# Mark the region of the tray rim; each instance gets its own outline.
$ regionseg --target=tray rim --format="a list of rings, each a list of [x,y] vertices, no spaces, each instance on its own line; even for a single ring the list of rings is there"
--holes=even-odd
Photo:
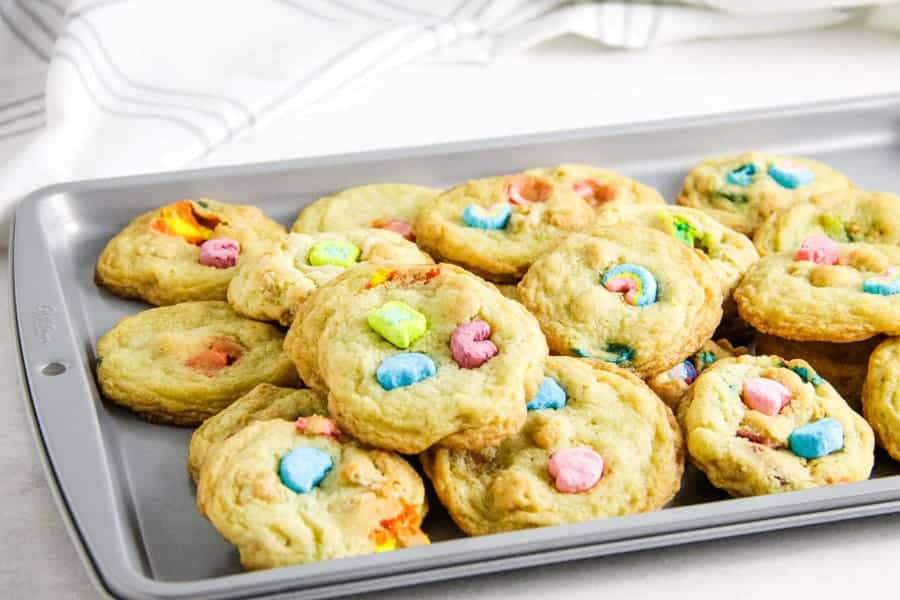
[[[157,183],[172,183],[223,176],[236,177],[286,171],[465,152],[469,150],[494,150],[513,145],[531,145],[668,130],[760,119],[772,119],[829,112],[876,111],[900,107],[900,93],[844,99],[682,118],[668,119],[453,142],[234,165],[227,165],[98,179],[81,180],[50,185],[29,194],[17,208],[10,224],[9,285],[12,337],[17,351],[18,379],[45,475],[67,530],[96,588],[107,597],[150,597],[173,598],[213,591],[208,584],[243,582],[248,593],[271,578],[271,574],[297,572],[280,591],[260,591],[265,594],[295,594],[306,589],[310,598],[403,586],[425,581],[433,581],[607,554],[637,550],[627,547],[629,543],[651,548],[900,511],[900,497],[843,505],[837,501],[849,487],[859,492],[852,497],[898,492],[900,474],[841,486],[793,492],[792,512],[775,517],[760,515],[694,528],[681,528],[661,533],[613,538],[481,560],[473,558],[416,570],[414,563],[428,548],[416,548],[397,553],[410,557],[399,564],[411,566],[414,571],[378,568],[391,565],[371,565],[373,556],[341,559],[348,572],[359,566],[359,577],[335,582],[322,581],[313,588],[302,587],[306,578],[320,579],[308,567],[332,561],[251,573],[244,573],[180,582],[153,579],[135,571],[108,578],[91,554],[62,489],[42,434],[25,358],[15,283],[15,230],[19,215],[36,211],[42,203],[58,193],[91,191]],[[557,526],[441,542],[440,548],[453,543],[458,557],[476,554],[501,537],[511,543],[516,536],[543,539],[571,539],[561,529],[598,529],[616,519]],[[680,507],[625,517],[629,522],[651,528],[661,514],[723,510],[722,504],[743,503],[763,513],[776,508],[781,495],[727,500]],[[823,503],[821,508],[803,512],[800,496],[809,503]],[[581,537],[590,537],[597,532],[588,531]],[[473,560],[482,568],[473,571]]]

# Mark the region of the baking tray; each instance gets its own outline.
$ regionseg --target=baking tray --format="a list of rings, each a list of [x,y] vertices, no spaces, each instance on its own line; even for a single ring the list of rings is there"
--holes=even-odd
[[[710,486],[703,475],[689,467],[682,490],[669,508],[653,513],[465,539],[435,500],[424,527],[435,542],[430,546],[251,573],[242,572],[235,550],[195,511],[195,490],[184,465],[190,430],[149,424],[102,400],[93,375],[94,344],[118,320],[147,306],[115,297],[93,284],[93,265],[105,241],[136,215],[179,198],[209,196],[228,202],[256,204],[287,225],[307,202],[334,190],[364,183],[402,181],[443,187],[471,178],[573,160],[612,167],[647,182],[672,199],[688,167],[704,156],[756,149],[813,156],[846,172],[862,187],[900,193],[900,96],[849,102],[390,151],[57,185],[31,194],[17,209],[12,234],[11,270],[15,333],[20,349],[22,382],[48,476],[73,538],[98,586],[110,596],[125,598],[214,598],[275,597],[320,598],[783,528],[900,511],[900,466],[879,453],[873,478],[865,482],[755,498],[731,499]]]

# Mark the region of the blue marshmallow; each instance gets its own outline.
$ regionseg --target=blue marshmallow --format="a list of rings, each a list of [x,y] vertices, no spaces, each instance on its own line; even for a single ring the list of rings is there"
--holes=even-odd
[[[384,359],[377,369],[376,377],[380,385],[386,390],[409,386],[435,375],[436,367],[432,359],[423,353],[399,353]]]
[[[773,163],[768,166],[768,174],[781,186],[788,189],[795,189],[801,186],[812,183],[815,179],[814,173],[807,167],[786,164],[778,165]]]
[[[329,454],[316,448],[308,447],[298,447],[284,456],[279,463],[279,476],[284,485],[295,492],[303,494],[308,493],[317,486],[333,467],[333,462]]]
[[[757,173],[757,167],[752,163],[746,163],[728,172],[726,178],[727,182],[730,184],[742,187],[747,187],[751,185],[754,177]]]
[[[792,452],[802,458],[813,459],[824,456],[842,449],[844,445],[844,437],[842,425],[837,420],[830,418],[825,418],[796,429],[792,432],[789,438],[789,445]]]
[[[475,228],[497,230],[504,229],[507,225],[511,215],[512,210],[509,204],[497,203],[486,209],[478,205],[470,205],[465,208],[463,214],[463,221],[469,227]]]
[[[865,293],[886,296],[891,296],[900,293],[900,277],[889,281],[885,278],[874,278],[870,279],[864,280],[862,288]]]
[[[563,408],[566,404],[566,393],[557,380],[551,377],[545,376],[539,388],[533,398],[526,404],[527,410],[558,409]]]

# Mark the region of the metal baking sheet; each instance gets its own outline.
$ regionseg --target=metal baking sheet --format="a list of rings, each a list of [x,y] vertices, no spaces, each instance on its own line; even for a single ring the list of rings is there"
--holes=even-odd
[[[300,209],[318,196],[353,185],[394,180],[443,187],[471,178],[568,161],[605,165],[654,185],[671,200],[689,166],[704,156],[756,149],[814,156],[848,173],[860,187],[900,192],[900,96],[860,101],[410,149],[58,185],[31,194],[16,211],[10,255],[14,318],[21,359],[22,388],[32,413],[37,440],[64,519],[96,582],[110,596],[125,598],[211,598],[278,597],[319,598],[696,541],[900,511],[900,465],[880,454],[871,481],[756,498],[732,499],[711,487],[703,475],[689,468],[681,491],[670,507],[654,513],[465,539],[435,500],[424,527],[435,542],[430,546],[252,573],[242,572],[236,552],[195,510],[195,490],[184,466],[190,430],[149,424],[102,400],[92,371],[95,341],[121,318],[147,306],[115,297],[93,284],[93,264],[106,241],[137,214],[184,197],[214,197],[227,202],[252,203],[287,225]]]

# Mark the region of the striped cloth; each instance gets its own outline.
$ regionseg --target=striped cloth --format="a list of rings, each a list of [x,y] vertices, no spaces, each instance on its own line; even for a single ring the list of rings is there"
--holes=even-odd
[[[327,101],[335,91],[412,61],[487,61],[505,53],[516,52],[570,32],[617,48],[639,48],[697,38],[760,34],[823,27],[857,17],[848,7],[862,4],[859,0],[769,0],[749,3],[735,0],[700,0],[664,6],[658,2],[572,2],[549,0],[0,0],[0,236],[5,240],[9,216],[19,198],[37,188],[59,181],[182,168],[246,133],[282,110]],[[875,26],[900,28],[900,6],[868,9],[867,18]]]

